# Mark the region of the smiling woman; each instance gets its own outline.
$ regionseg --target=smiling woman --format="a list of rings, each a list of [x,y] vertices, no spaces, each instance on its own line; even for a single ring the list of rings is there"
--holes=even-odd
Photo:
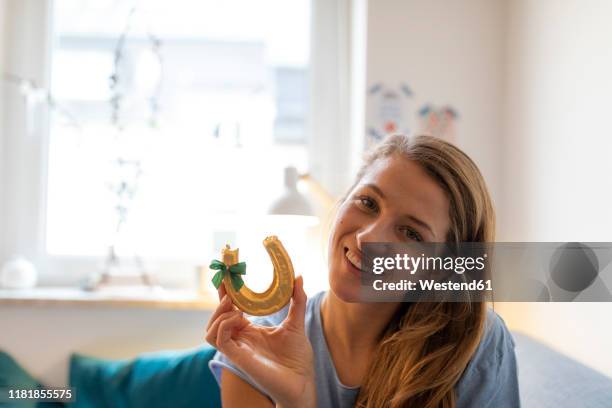
[[[390,137],[373,151],[358,174],[355,183],[341,203],[329,239],[329,290],[307,300],[302,288],[302,278],[297,279],[290,307],[275,315],[250,321],[238,313],[226,295],[208,323],[207,340],[220,350],[210,367],[221,383],[224,406],[237,407],[247,403],[251,406],[389,407],[464,408],[476,406],[518,407],[519,401],[514,343],[502,320],[482,302],[365,303],[360,300],[361,264],[364,244],[370,242],[489,242],[494,240],[494,212],[483,178],[472,160],[457,148],[436,138],[422,136],[411,139],[400,135]]]

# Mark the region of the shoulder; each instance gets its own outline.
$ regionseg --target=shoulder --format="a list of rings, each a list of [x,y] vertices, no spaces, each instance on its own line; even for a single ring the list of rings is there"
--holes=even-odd
[[[515,345],[514,340],[503,319],[493,310],[489,308],[487,311],[487,317],[485,325],[484,333],[474,358],[488,360],[496,360],[502,358],[506,352],[513,352]]]
[[[458,407],[469,406],[488,406],[511,407],[520,406],[518,388],[516,358],[514,350],[515,344],[511,334],[502,318],[492,310],[488,308],[484,332],[480,342],[476,350],[457,385]]]
[[[487,370],[491,374],[490,370],[497,371],[504,362],[510,357],[514,357],[514,350],[515,344],[511,334],[502,318],[493,309],[487,309],[487,314],[484,331],[480,342],[466,370]]]

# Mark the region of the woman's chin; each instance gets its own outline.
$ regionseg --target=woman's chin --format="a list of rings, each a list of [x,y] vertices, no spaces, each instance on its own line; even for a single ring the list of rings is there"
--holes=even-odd
[[[330,281],[330,289],[338,299],[348,303],[357,303],[361,302],[361,288],[359,283],[352,280],[348,281],[347,280],[337,279],[337,280],[332,278]]]

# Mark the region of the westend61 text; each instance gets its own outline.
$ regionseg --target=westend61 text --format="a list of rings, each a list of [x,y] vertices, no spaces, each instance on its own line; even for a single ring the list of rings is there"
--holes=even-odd
[[[384,282],[381,280],[375,280],[373,283],[373,288],[378,291],[415,291],[415,290],[430,291],[492,291],[492,287],[491,280],[482,280],[467,282],[454,282],[450,281],[444,282],[438,282],[434,280],[419,280],[418,282],[406,280],[401,280],[397,282]]]

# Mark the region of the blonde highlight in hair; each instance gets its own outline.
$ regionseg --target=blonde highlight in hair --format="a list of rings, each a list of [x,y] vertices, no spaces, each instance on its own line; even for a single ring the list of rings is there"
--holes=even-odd
[[[384,332],[360,390],[355,406],[364,408],[383,407],[455,408],[456,403],[454,389],[477,347],[483,334],[486,317],[486,304],[482,302],[464,302],[460,303],[440,302],[419,302],[411,304],[403,304]],[[446,237],[446,242],[493,242],[495,235],[495,218],[493,206],[484,180],[476,165],[468,156],[455,146],[440,139],[428,136],[407,137],[400,134],[389,137],[367,156],[357,176],[356,183],[365,175],[372,164],[380,159],[396,155],[419,164],[445,191],[449,200],[451,226]]]

